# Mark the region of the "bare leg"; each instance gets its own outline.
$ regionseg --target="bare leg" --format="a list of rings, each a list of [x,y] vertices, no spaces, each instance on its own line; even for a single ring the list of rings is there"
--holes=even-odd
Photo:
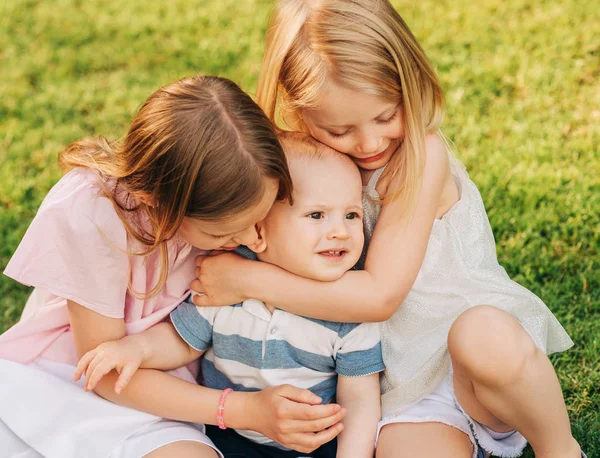
[[[473,454],[473,447],[468,436],[456,428],[440,423],[397,423],[383,426],[376,451],[376,458],[471,458]]]
[[[516,429],[529,441],[537,458],[581,458],[580,447],[572,436],[568,416],[561,389],[552,365],[546,355],[537,348],[529,335],[512,315],[500,309],[490,306],[477,306],[463,313],[452,326],[448,339],[448,347],[453,362],[455,391],[458,401],[472,418],[494,430],[501,432]]]
[[[181,458],[218,458],[218,455],[213,448],[209,447],[209,446],[199,442],[189,441],[177,441],[179,442],[174,442],[161,447],[146,455],[146,458],[170,458],[174,457]]]

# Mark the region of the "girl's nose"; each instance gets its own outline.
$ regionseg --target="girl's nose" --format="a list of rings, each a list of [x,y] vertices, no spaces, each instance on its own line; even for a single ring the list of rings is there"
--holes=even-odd
[[[366,155],[370,155],[377,154],[379,151],[380,141],[378,137],[371,132],[365,132],[359,136],[358,141],[356,148],[360,153]]]

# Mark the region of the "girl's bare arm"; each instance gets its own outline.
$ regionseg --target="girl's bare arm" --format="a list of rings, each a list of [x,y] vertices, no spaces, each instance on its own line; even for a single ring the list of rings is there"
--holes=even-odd
[[[273,265],[242,260],[230,255],[200,258],[200,267],[195,270],[198,278],[192,284],[192,288],[207,294],[203,296],[196,296],[194,300],[198,306],[222,305],[222,301],[233,303],[249,298],[256,298],[296,314],[334,321],[357,322],[369,322],[384,321],[392,315],[408,294],[421,267],[449,168],[447,149],[439,137],[432,135],[426,141],[427,159],[413,214],[409,215],[403,213],[401,203],[397,201],[386,204],[383,208],[369,248],[364,271],[350,271],[335,282],[320,282],[296,276]]]
[[[228,395],[225,413],[225,422],[227,426],[238,429],[253,429],[291,448],[295,447],[301,451],[309,451],[332,439],[341,431],[342,426],[339,422],[346,412],[337,405],[320,406],[320,400],[310,392],[289,386],[283,386],[252,393],[234,392]],[[118,395],[114,390],[118,375],[115,370],[101,379],[95,389],[97,394],[112,402],[162,417],[180,421],[216,424],[216,415],[221,391],[190,383],[158,370],[140,369],[134,374],[126,388]],[[77,351],[80,357],[104,342],[120,339],[126,335],[124,320],[105,317],[74,302],[68,301],[70,321]]]

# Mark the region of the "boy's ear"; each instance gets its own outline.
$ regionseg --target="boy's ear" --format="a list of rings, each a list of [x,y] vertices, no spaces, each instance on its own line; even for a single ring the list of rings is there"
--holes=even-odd
[[[258,235],[258,238],[254,244],[248,246],[249,249],[256,253],[261,253],[265,251],[267,247],[266,238],[266,230],[263,222],[258,222],[255,226],[256,231]]]

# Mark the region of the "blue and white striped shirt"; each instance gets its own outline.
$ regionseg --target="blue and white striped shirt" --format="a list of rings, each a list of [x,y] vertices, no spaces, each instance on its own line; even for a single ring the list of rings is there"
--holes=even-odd
[[[194,349],[206,352],[201,364],[204,385],[216,389],[231,388],[238,391],[256,391],[273,386],[288,384],[311,391],[322,398],[324,403],[331,402],[335,394],[338,374],[351,377],[368,375],[384,370],[378,323],[337,323],[301,317],[276,308],[272,315],[262,302],[251,299],[239,304],[223,307],[198,307],[185,301],[171,313],[171,319],[178,333]],[[237,431],[242,435],[258,443],[281,447],[270,439],[254,431]]]

